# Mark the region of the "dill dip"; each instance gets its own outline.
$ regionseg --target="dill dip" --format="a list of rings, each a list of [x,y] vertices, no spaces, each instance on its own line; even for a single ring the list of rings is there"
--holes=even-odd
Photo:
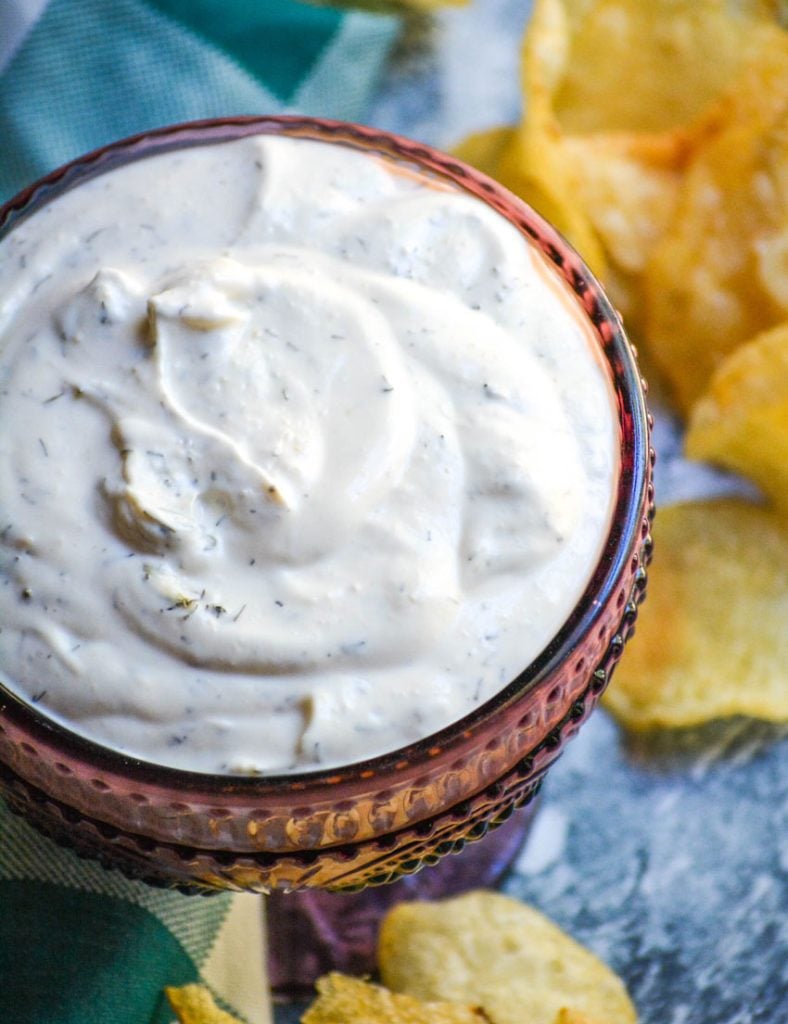
[[[619,434],[613,399],[590,329],[573,294],[509,222],[475,198],[384,159],[336,143],[258,136],[160,153],[89,179],[18,222],[0,242],[0,676],[5,686],[79,734],[145,761],[203,772],[280,773],[353,762],[400,747],[456,721],[509,683],[552,639],[579,600],[600,555],[609,527],[618,470]]]

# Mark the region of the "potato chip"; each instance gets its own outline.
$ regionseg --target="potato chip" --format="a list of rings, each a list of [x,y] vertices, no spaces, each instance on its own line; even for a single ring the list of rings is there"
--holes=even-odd
[[[575,197],[585,211],[590,224],[602,244],[608,265],[605,275],[605,284],[612,300],[632,328],[637,331],[642,325],[644,305],[640,280],[650,252],[670,224],[677,200],[685,149],[679,136],[661,135],[648,136],[625,133],[598,133],[593,135],[565,136],[562,143],[565,159],[584,170],[575,183]]]
[[[788,720],[788,628],[788,532],[779,516],[763,507],[736,500],[681,504],[662,509],[655,524],[656,558],[649,575],[648,615],[644,615],[605,697],[605,705],[629,728],[680,727],[738,714],[776,721]]]
[[[563,145],[568,158],[584,168],[579,180],[578,197],[585,208],[608,253],[619,267],[630,273],[641,273],[645,267],[649,251],[662,234],[670,221],[675,206],[684,148],[672,136],[642,136],[623,133],[611,134],[598,133],[586,136],[566,136]]]
[[[609,1024],[631,1024],[638,1018],[621,980],[588,950],[582,947],[536,910],[502,894],[478,891],[439,903],[411,902],[398,905],[384,918],[379,939],[379,961],[383,982],[394,990],[425,999],[445,999],[479,1004],[494,1024],[555,1024],[563,1011],[565,1020],[572,1021],[571,1013]]]
[[[537,0],[523,47],[523,86],[526,102],[526,119],[517,128],[498,128],[469,138],[457,153],[489,173],[536,208],[567,237],[603,281],[631,331],[643,342],[644,355],[667,381],[680,408],[685,412],[724,356],[743,341],[788,317],[788,35],[776,24],[783,5],[773,0],[544,0]]]
[[[578,251],[592,270],[599,275],[604,273],[605,261],[601,246],[585,210],[577,200],[577,169],[565,159],[561,138],[545,125],[543,129],[532,124],[525,130],[516,129],[500,153],[495,176],[503,185],[522,198],[563,234]]]
[[[657,364],[670,381],[680,408],[687,411],[724,357],[738,345],[788,317],[788,35],[781,32],[779,45],[744,73],[706,119],[707,137],[689,164],[669,229],[655,248],[646,271],[647,341]]]
[[[497,177],[497,172],[501,154],[509,144],[516,130],[513,126],[501,126],[471,134],[452,150],[457,157],[472,166],[493,177]]]
[[[576,1012],[564,1007],[560,1010],[555,1022],[555,1024],[604,1024],[596,1018],[592,1018],[585,1014]]]
[[[537,0],[523,47],[523,89],[527,107],[525,120],[517,129],[496,129],[471,137],[458,151],[459,156],[491,174],[537,209],[565,235],[596,273],[608,281],[614,302],[637,329],[644,305],[639,279],[654,243],[661,237],[673,214],[681,169],[688,154],[687,127],[722,90],[741,65],[758,54],[779,31],[768,19],[774,15],[767,0],[658,0],[648,5],[639,0]]]
[[[663,132],[695,120],[730,83],[747,60],[755,60],[763,47],[778,30],[768,15],[769,4],[721,0],[583,0],[541,0],[553,7],[562,2],[569,41],[559,82],[553,82],[553,111],[564,132]]]
[[[179,987],[165,987],[165,994],[180,1024],[241,1024],[238,1018],[220,1009],[216,1004],[208,988],[203,985],[194,983]]]
[[[528,107],[528,117],[543,118],[547,111],[556,119],[563,133],[661,133],[685,126],[700,116],[748,60],[752,60],[779,33],[775,26],[782,0],[652,0],[648,5],[639,0],[537,0],[523,46],[523,91]]]
[[[719,368],[711,380],[708,390],[692,409],[685,441],[687,454],[692,458],[707,460],[751,478],[784,514],[788,514],[788,320],[734,351]]]
[[[317,980],[318,996],[301,1018],[302,1024],[483,1024],[487,1019],[479,1009],[448,1002],[423,1002],[411,996],[393,993],[383,987],[338,973],[333,973]]]
[[[750,9],[752,13],[776,22],[780,24],[784,27],[788,24],[788,0],[751,0],[751,3],[741,5]]]

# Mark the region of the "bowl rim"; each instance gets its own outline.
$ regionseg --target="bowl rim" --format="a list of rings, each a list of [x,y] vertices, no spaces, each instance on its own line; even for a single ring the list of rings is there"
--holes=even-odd
[[[460,719],[423,738],[383,754],[339,766],[287,773],[238,775],[203,772],[159,764],[122,753],[77,733],[56,719],[49,718],[0,682],[0,712],[29,734],[82,763],[139,785],[171,790],[210,802],[227,795],[260,798],[295,796],[300,801],[339,783],[393,777],[407,766],[426,765],[439,754],[459,754],[468,741],[508,707],[518,703],[553,675],[558,665],[575,650],[601,617],[642,537],[643,515],[653,453],[649,445],[650,419],[645,400],[646,386],[638,368],[636,352],[623,331],[621,320],[597,279],[566,239],[529,205],[485,174],[430,146],[378,128],[325,118],[294,115],[265,115],[213,118],[169,125],[123,138],[78,157],[30,184],[0,207],[0,239],[53,198],[112,168],[172,150],[259,135],[283,135],[332,142],[382,154],[400,163],[410,163],[479,198],[512,223],[571,287],[593,328],[615,393],[620,434],[620,474],[607,537],[585,590],[560,629],[538,655],[504,688]]]

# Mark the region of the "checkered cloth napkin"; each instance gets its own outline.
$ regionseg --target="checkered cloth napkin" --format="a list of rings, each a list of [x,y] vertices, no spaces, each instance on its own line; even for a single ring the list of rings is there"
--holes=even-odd
[[[399,26],[396,19],[362,11],[349,11],[288,0],[48,0],[0,0],[0,203],[45,172],[102,144],[155,126],[215,116],[296,111],[348,120],[360,120]]]
[[[164,996],[164,987],[200,982],[210,987],[218,1003],[248,1024],[263,1024],[270,1020],[269,998],[265,983],[262,898],[252,895],[217,894],[206,898],[153,888],[85,860],[45,839],[0,803],[0,1020],[4,1024],[169,1024],[175,1018]]]
[[[27,0],[0,0],[0,202],[58,165],[111,140],[168,123],[213,116],[296,111],[360,121],[399,25],[394,18],[285,0]],[[210,987],[219,1004],[248,1024],[263,1024],[270,1019],[264,972],[262,901],[256,896],[222,894],[202,899],[154,889],[80,859],[40,836],[0,804],[0,1024],[170,1024],[173,1018],[162,989],[199,980]]]

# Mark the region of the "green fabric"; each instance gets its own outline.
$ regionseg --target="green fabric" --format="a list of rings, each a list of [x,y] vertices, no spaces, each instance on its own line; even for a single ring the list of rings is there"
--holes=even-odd
[[[221,893],[207,898],[184,896],[177,892],[151,887],[140,882],[130,881],[118,872],[106,870],[94,861],[84,860],[44,838],[19,817],[11,813],[0,800],[0,880],[26,880],[44,885],[51,883],[77,890],[95,892],[112,899],[120,899],[151,913],[160,919],[195,963],[200,964],[207,958],[229,909],[230,896]],[[0,897],[0,917],[4,916],[4,905]]]
[[[0,1024],[170,1024],[173,1016],[163,997],[163,987],[200,980],[201,970],[216,945],[234,897],[222,893],[207,898],[154,888],[82,859],[41,836],[0,802]],[[218,993],[220,1000],[232,1010],[231,993]]]
[[[282,100],[289,100],[303,79],[306,70],[311,68],[341,25],[342,15],[335,9],[311,7],[289,0],[222,0],[220,20],[216,18],[217,0],[150,0],[152,5],[219,46],[249,72],[267,83],[268,87]]]
[[[180,985],[199,980],[198,969],[168,929],[153,914],[117,898],[61,887],[54,883],[15,881],[0,882],[0,1020],[5,1024],[109,1024],[169,1024],[173,1017],[162,991],[165,985]],[[30,951],[27,956],[18,956],[19,949]]]
[[[0,78],[0,202],[54,167],[111,140],[169,123],[225,115],[299,112],[360,121],[398,28],[397,19],[361,12],[339,12],[285,0],[52,0]]]

